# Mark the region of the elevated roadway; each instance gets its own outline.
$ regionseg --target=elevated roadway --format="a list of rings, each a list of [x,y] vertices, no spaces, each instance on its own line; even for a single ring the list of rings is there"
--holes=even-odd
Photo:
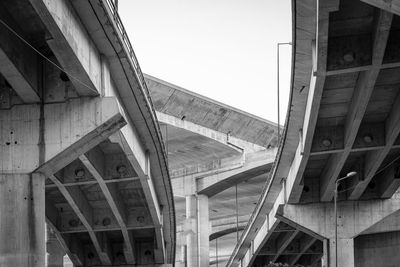
[[[168,153],[168,160],[176,207],[177,221],[177,247],[176,266],[208,266],[213,264],[224,265],[237,241],[237,237],[247,222],[250,215],[261,192],[262,186],[265,182],[276,154],[276,125],[268,121],[148,75],[146,75],[146,81],[155,106],[157,116],[165,142]]]
[[[144,78],[131,45],[112,1],[102,0],[79,1],[61,0],[55,1],[29,0],[19,0],[0,3],[0,172],[0,234],[2,241],[0,247],[0,266],[45,267],[46,244],[45,235],[45,222],[47,222],[47,249],[49,266],[62,266],[62,256],[67,253],[74,266],[152,266],[173,264],[175,257],[175,213],[166,153],[156,116]]]
[[[397,265],[400,260],[398,253],[399,245],[398,235],[400,224],[398,218],[400,206],[398,190],[399,184],[399,165],[400,97],[399,84],[400,58],[397,49],[399,41],[399,11],[400,1],[361,0],[315,0],[299,1],[293,0],[292,4],[293,10],[293,48],[292,79],[289,105],[285,127],[275,163],[251,218],[228,261],[227,266],[263,266],[270,262],[286,263],[292,266],[299,264],[303,266],[362,266],[384,266]],[[338,221],[336,226],[333,201],[336,180],[350,172],[358,174],[339,183],[338,191]]]

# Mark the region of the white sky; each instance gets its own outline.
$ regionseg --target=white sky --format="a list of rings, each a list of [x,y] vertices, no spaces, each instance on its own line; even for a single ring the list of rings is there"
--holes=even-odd
[[[119,0],[119,13],[133,46],[143,72],[224,103],[275,122],[277,121],[276,86],[276,43],[291,41],[291,0],[131,0]],[[290,83],[291,61],[291,46],[281,46],[280,62],[281,102],[281,125],[285,117]]]

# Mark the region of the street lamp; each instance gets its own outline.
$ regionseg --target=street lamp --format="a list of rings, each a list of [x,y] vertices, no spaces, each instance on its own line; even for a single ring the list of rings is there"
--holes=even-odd
[[[352,177],[356,175],[358,173],[353,171],[351,172],[350,172],[344,177],[340,178],[335,181],[334,200],[334,207],[335,225],[335,265],[336,267],[338,266],[338,262],[337,241],[338,237],[337,236],[338,220],[337,215],[337,204],[338,190],[338,186],[340,182],[344,180]]]
[[[280,64],[279,55],[279,49],[281,45],[292,45],[292,43],[290,42],[286,42],[284,43],[277,43],[277,102],[278,120],[278,145],[279,147],[280,135],[280,86],[279,79],[280,75],[279,70],[279,62]]]

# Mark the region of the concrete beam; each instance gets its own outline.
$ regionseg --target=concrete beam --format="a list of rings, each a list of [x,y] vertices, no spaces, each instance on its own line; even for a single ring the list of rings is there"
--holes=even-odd
[[[93,223],[93,210],[91,206],[85,196],[83,192],[77,187],[65,188],[59,178],[54,175],[50,175],[49,177],[53,183],[57,185],[59,190],[73,210],[79,219],[85,227],[89,235],[93,245],[102,264],[105,265],[112,265],[112,258],[108,251],[104,249],[104,246],[100,243],[99,236],[94,232],[92,227]]]
[[[54,206],[50,200],[46,200],[45,203],[46,222],[48,227],[51,228],[52,231],[58,240],[64,251],[68,256],[72,263],[76,266],[83,266],[83,258],[81,254],[82,253],[77,253],[70,249],[70,248],[67,241],[59,230],[58,231],[57,223],[59,220],[60,216],[57,209]]]
[[[326,154],[341,153],[345,150],[344,147],[344,131],[342,126],[338,126],[336,127],[323,127],[316,129],[316,133],[312,141],[313,142],[312,146],[311,155],[319,155]],[[385,147],[385,125],[382,123],[376,123],[372,124],[362,124],[359,129],[353,145],[351,149],[351,153],[356,152],[377,150],[381,149]],[[323,143],[328,142],[327,145]],[[400,146],[393,146],[395,147],[400,147]]]
[[[136,181],[140,179],[142,179],[145,177],[140,177],[136,176],[138,177],[128,177],[116,179],[108,180],[104,180],[104,183],[109,184],[119,183],[123,182],[127,182]],[[88,181],[68,182],[64,182],[63,185],[67,187],[76,186],[89,185],[93,184],[97,184],[98,182],[94,180],[90,180]],[[45,187],[48,188],[55,188],[58,187],[54,184],[46,184]]]
[[[399,232],[400,230],[400,223],[399,225],[400,219],[400,208],[399,210],[386,217],[382,220],[372,226],[361,233],[361,235],[390,232]]]
[[[47,262],[47,266],[45,267],[63,267],[64,265],[64,258],[65,252],[63,248],[58,240],[56,235],[52,230],[50,227],[46,227],[46,234],[47,238],[46,242]]]
[[[229,133],[225,133],[214,130],[186,120],[184,119],[175,117],[162,112],[156,111],[157,119],[160,122],[169,125],[201,135],[214,140],[223,144],[235,150],[239,153],[241,153],[245,151],[249,152],[253,152],[258,151],[266,149],[259,145],[234,137],[230,136]]]
[[[264,175],[269,172],[271,168],[275,158],[275,150],[267,150],[245,155],[245,162],[242,167],[224,172],[214,174],[202,177],[198,177],[196,180],[196,189],[198,194],[202,194],[211,197],[237,184],[261,175]]]
[[[378,8],[394,14],[400,16],[400,1],[398,0],[391,0],[387,1],[383,0],[361,0],[361,1],[371,5]]]
[[[105,182],[104,175],[105,177],[105,167],[104,169],[106,159],[103,153],[98,149],[95,148],[80,156],[79,158],[84,165],[89,171],[98,183],[98,184],[102,191],[118,223],[121,228],[122,234],[124,241],[124,253],[127,264],[135,264],[134,245],[132,237],[128,231],[126,223],[127,219],[126,208],[123,201],[118,193],[117,188],[115,183],[108,185]]]
[[[263,247],[265,243],[269,240],[271,236],[280,223],[280,220],[275,217],[274,215],[279,207],[280,203],[285,203],[285,195],[282,189],[278,197],[276,202],[270,212],[264,218],[263,222],[260,227],[255,230],[256,234],[255,234],[253,239],[249,242],[250,244],[247,243],[246,249],[243,254],[241,261],[242,266],[251,266],[255,260],[256,256]],[[233,266],[240,263],[231,262],[232,256],[229,261]],[[243,243],[243,234],[240,242]]]
[[[39,167],[34,171],[49,176],[55,173],[92,148],[103,141],[126,124],[126,122],[119,105],[116,99],[112,97],[105,98],[83,98],[69,101],[65,103],[50,104],[44,105],[44,142],[46,146],[43,157],[43,162],[39,162],[39,156],[30,154],[31,150],[20,151],[27,157],[21,157],[20,162],[22,168],[29,162],[32,168]],[[36,125],[38,132],[35,134],[39,135],[40,114],[37,114],[37,121],[30,122]],[[24,126],[15,129],[15,131],[24,131],[25,125],[16,124],[10,125],[10,129],[17,126]],[[21,106],[16,108],[24,110],[30,107]],[[29,140],[24,144],[30,144],[34,140]],[[35,142],[40,139],[38,136]],[[31,160],[27,161],[28,156]]]
[[[0,12],[0,17],[7,25],[0,23],[0,61],[2,62],[0,65],[0,71],[24,103],[35,103],[40,102],[39,92],[38,88],[41,75],[39,65],[39,60],[34,51],[10,30],[18,31],[18,35],[22,36],[21,32],[13,21],[3,8]]]
[[[333,198],[334,185],[351,151],[368,104],[380,70],[375,68],[364,72],[361,72],[357,81],[354,91],[349,111],[347,115],[344,127],[344,151],[341,153],[335,154],[331,156],[323,171],[321,179],[321,187],[320,191],[321,201],[329,201]],[[383,60],[385,50],[390,30],[393,15],[384,11],[378,13],[374,26],[372,44],[373,50],[372,61],[373,65],[381,65]]]
[[[299,132],[300,138],[296,152],[289,175],[291,171],[293,178],[287,182],[292,190],[288,191],[288,201],[294,203],[299,201],[303,190],[302,179],[309,158],[312,145],[312,142],[317,122],[320,103],[322,98],[322,94],[325,82],[326,68],[327,64],[328,46],[329,16],[329,12],[337,11],[339,7],[339,0],[327,2],[318,1],[317,16],[316,14],[317,22],[317,40],[314,40],[312,47],[312,65],[313,71],[310,80],[307,100],[303,122],[303,126]]]
[[[283,238],[281,239],[280,237],[277,241],[277,252],[275,256],[273,257],[272,261],[275,262],[278,260],[278,259],[290,244],[296,237],[299,233],[299,230],[297,229],[291,232],[287,232],[285,233]]]
[[[295,265],[301,257],[302,255],[306,253],[309,248],[315,243],[317,239],[308,235],[305,235],[300,241],[300,245],[299,254],[293,256],[289,263],[290,266]]]
[[[114,143],[118,143],[126,155],[129,161],[132,165],[136,173],[141,177],[140,181],[153,222],[155,229],[156,239],[157,245],[155,251],[156,263],[160,263],[164,262],[165,252],[164,239],[162,225],[162,219],[160,206],[154,185],[151,170],[149,156],[142,147],[140,140],[136,132],[131,128],[125,127],[119,132],[111,136],[110,137],[110,141]]]
[[[99,53],[97,49],[75,11],[70,1],[66,0],[54,1],[30,0],[30,2],[43,22],[51,36],[47,37],[47,42],[63,68],[69,77],[76,90],[80,96],[95,96],[100,94],[101,89],[101,61]]]
[[[400,198],[393,198],[384,200],[354,201],[344,201],[338,203],[338,236],[341,238],[353,238],[360,234],[393,213],[399,210],[400,206]],[[311,203],[313,204],[295,205],[289,204],[281,205],[276,213],[276,217],[288,224],[297,228],[300,226],[307,229],[317,235],[327,238],[333,238],[335,229],[334,224],[334,212],[332,203]]]
[[[383,173],[383,174],[379,179],[378,189],[380,198],[391,198],[395,193],[398,189],[400,185],[400,168],[399,164],[395,164],[397,165],[393,166]]]
[[[385,145],[382,150],[371,151],[366,154],[365,158],[364,171],[365,175],[363,180],[356,182],[358,183],[351,184],[352,190],[351,190],[348,198],[354,200],[360,198],[362,194],[372,179],[375,175],[382,163],[392,148],[396,140],[400,133],[400,92],[396,98],[395,102],[393,103],[391,112],[385,123]],[[391,196],[387,191],[386,196],[391,198]],[[391,190],[392,194],[395,190]]]

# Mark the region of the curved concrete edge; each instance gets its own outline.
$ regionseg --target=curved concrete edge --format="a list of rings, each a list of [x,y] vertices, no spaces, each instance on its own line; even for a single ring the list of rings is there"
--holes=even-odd
[[[175,260],[176,227],[175,218],[175,208],[173,198],[172,186],[169,175],[166,152],[162,138],[160,127],[157,121],[153,104],[142,73],[122,24],[110,1],[104,0],[93,0],[89,1],[72,1],[76,11],[87,28],[88,32],[90,36],[96,44],[97,48],[105,57],[116,54],[117,56],[108,57],[111,72],[118,92],[119,98],[123,105],[129,120],[134,123],[137,131],[149,153],[150,166],[157,166],[152,168],[156,193],[162,207],[164,240],[165,239],[167,253],[165,261],[172,264]],[[119,51],[114,50],[118,48]]]
[[[291,90],[289,96],[289,102],[285,125],[281,139],[279,143],[278,152],[272,170],[263,190],[262,194],[248,223],[226,266],[239,266],[240,262],[246,254],[251,248],[251,242],[266,221],[265,215],[269,213],[273,207],[273,204],[280,194],[282,186],[281,180],[276,177],[286,177],[287,175],[299,142],[299,134],[298,130],[305,114],[308,86],[310,80],[312,68],[312,56],[311,56],[313,32],[315,33],[315,29],[306,29],[314,26],[297,17],[298,9],[307,9],[307,5],[316,7],[315,0],[307,0],[299,6],[296,5],[296,0],[292,0],[292,26],[293,30],[292,45],[292,67]],[[312,16],[315,16],[315,12],[311,12],[306,21],[312,21]],[[307,10],[303,12],[306,14],[311,10]],[[303,71],[308,67],[309,71]]]

